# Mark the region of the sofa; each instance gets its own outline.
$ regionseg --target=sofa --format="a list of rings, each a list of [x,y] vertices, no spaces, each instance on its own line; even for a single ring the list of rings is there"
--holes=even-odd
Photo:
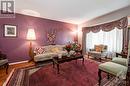
[[[39,46],[35,47],[33,51],[34,53],[34,57],[33,58],[34,62],[38,62],[52,59],[54,57],[59,56],[59,54],[63,56],[66,56],[68,54],[66,50],[64,49],[65,45],[49,45],[47,46]],[[70,51],[70,54],[73,54],[74,52],[75,51]]]

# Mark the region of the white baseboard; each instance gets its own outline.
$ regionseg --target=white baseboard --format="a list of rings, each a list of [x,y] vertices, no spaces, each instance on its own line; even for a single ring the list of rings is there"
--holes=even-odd
[[[28,62],[30,60],[26,60],[24,61],[17,62],[11,63],[8,64],[11,65],[23,63]]]

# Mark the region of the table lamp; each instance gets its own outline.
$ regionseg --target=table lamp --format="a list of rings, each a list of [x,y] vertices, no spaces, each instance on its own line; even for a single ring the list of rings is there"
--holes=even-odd
[[[29,62],[33,60],[33,54],[32,45],[32,41],[36,40],[36,37],[34,29],[28,29],[27,36],[27,40],[31,41],[30,42],[29,49],[29,55],[31,58],[29,61]]]

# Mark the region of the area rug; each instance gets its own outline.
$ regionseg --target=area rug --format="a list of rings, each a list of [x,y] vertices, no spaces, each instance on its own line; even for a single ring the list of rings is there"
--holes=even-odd
[[[76,61],[66,62],[60,65],[60,72],[61,73],[57,74],[57,67],[53,68],[52,64],[46,64],[41,66],[35,66],[24,68],[14,70],[11,77],[10,78],[4,85],[7,86],[96,86],[98,82],[98,65],[101,63],[88,59],[84,61],[84,64],[82,64],[82,60],[78,60],[76,63]],[[103,74],[103,78],[104,77],[107,75]]]
[[[105,78],[101,81],[101,85],[100,86],[129,86],[127,85],[126,85],[126,81],[120,79],[116,77],[110,77],[109,81],[107,78]],[[100,85],[97,83],[97,84],[93,86],[98,86]]]

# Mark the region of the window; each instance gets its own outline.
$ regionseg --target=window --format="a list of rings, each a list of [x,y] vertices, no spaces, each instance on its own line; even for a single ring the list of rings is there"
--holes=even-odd
[[[123,36],[123,32],[122,31],[124,30],[120,29],[115,28],[115,29],[112,30],[108,32],[105,32],[101,30],[100,32],[95,33],[91,32],[86,34],[86,50],[88,50],[94,48],[94,45],[103,44],[108,46],[108,51],[113,52],[121,52],[122,48]]]

